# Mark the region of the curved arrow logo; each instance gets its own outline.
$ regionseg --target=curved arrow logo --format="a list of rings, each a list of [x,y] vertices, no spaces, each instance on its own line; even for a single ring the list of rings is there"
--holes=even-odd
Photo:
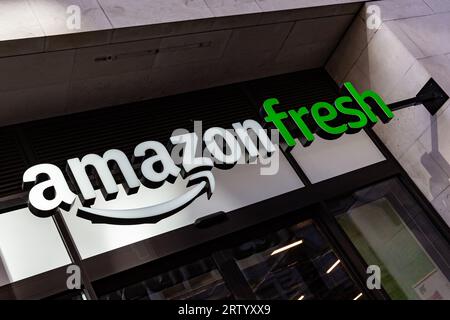
[[[215,185],[215,179],[211,172],[207,171],[202,171],[189,176],[187,187],[196,186],[180,196],[176,198],[156,205],[132,209],[107,209],[80,207],[76,215],[89,220],[93,223],[128,224],[149,223],[155,223],[174,214],[187,206],[204,193],[206,192],[209,199],[214,191]]]

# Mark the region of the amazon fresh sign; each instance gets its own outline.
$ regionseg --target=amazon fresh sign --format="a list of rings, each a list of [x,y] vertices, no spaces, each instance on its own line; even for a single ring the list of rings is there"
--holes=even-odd
[[[145,141],[135,147],[131,160],[122,151],[115,149],[106,151],[103,155],[89,154],[81,158],[75,158],[67,160],[66,170],[71,182],[67,182],[60,168],[51,164],[40,164],[27,169],[23,176],[23,188],[30,191],[28,205],[31,212],[39,217],[49,217],[61,209],[69,211],[78,195],[82,205],[78,209],[77,215],[96,223],[128,224],[155,223],[181,210],[205,192],[210,199],[214,191],[215,183],[212,168],[228,169],[243,161],[248,165],[258,159],[269,157],[276,151],[274,138],[270,138],[265,129],[255,120],[249,119],[242,122],[232,123],[233,130],[217,127],[209,128],[203,135],[193,132],[180,133],[177,129],[170,139],[170,147],[166,148],[162,143],[155,141]],[[386,123],[395,116],[378,94],[369,90],[361,94],[348,82],[343,87],[347,91],[332,104],[324,102],[317,102],[309,108],[305,106],[281,112],[274,110],[279,103],[274,97],[263,102],[262,110],[266,124],[275,126],[283,139],[282,144],[292,148],[298,139],[305,147],[313,142],[315,134],[326,139],[335,139],[345,133],[355,133],[367,126],[372,126],[380,119]],[[100,189],[105,200],[115,199],[119,191],[118,184],[122,184],[127,195],[135,194],[141,187],[154,189],[161,187],[165,182],[174,183],[179,177],[187,181],[187,191],[180,196],[165,202],[144,207],[115,210],[111,209],[93,208],[97,195],[96,189]],[[200,150],[204,144],[205,153]]]

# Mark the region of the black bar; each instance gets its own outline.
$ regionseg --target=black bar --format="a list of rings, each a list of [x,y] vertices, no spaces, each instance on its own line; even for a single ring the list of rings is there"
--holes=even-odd
[[[234,260],[230,251],[231,250],[226,250],[217,252],[213,253],[213,258],[222,276],[226,283],[228,288],[231,292],[236,300],[256,300],[256,296]]]
[[[389,104],[389,108],[393,111],[401,110],[402,109],[417,105],[421,104],[424,102],[416,98],[412,98],[408,99],[393,103]]]
[[[305,186],[313,185],[312,184],[312,183],[305,173],[301,167],[295,159],[290,152],[280,147],[280,150],[296,173],[297,175]]]
[[[32,300],[41,299],[67,291],[66,281],[67,277],[66,271],[68,266],[62,266],[62,267],[55,269],[30,277],[0,287],[0,300]]]
[[[84,265],[75,243],[65,222],[60,212],[59,212],[53,216],[54,221],[67,249],[72,261],[80,268],[82,284],[85,289],[86,293],[88,299],[92,300],[96,300],[97,296],[93,288],[87,273],[85,269]]]
[[[19,193],[21,194],[17,194],[6,197],[1,198],[0,201],[0,214],[1,214],[17,210],[22,209],[27,207],[27,203],[28,193]]]
[[[322,231],[326,234],[338,256],[343,260],[344,265],[349,273],[358,286],[363,292],[365,296],[377,300],[388,300],[389,298],[384,289],[376,290],[369,290],[366,283],[367,275],[366,271],[368,265],[356,249],[351,241],[337,223],[335,219],[329,211],[325,203],[321,203],[321,209],[318,213],[318,218],[317,222]]]

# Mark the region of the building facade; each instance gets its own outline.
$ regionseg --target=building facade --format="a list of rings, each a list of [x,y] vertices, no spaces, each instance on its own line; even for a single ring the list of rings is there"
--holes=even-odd
[[[448,197],[450,170],[446,131],[449,126],[446,94],[450,92],[449,68],[450,2],[437,0],[357,1],[320,0],[166,1],[94,1],[23,0],[0,2],[0,148],[0,299],[220,299],[303,300],[412,299],[429,300],[450,299],[450,245]],[[264,124],[263,103],[276,97],[279,113],[304,106],[309,109],[317,102],[335,103],[345,82],[351,82],[361,93],[370,89],[380,94],[394,112],[395,119],[331,139],[317,134],[312,144],[298,142],[292,149],[278,143],[269,158],[212,168],[203,192],[168,212],[176,199],[185,199],[193,189],[187,173],[183,171],[172,181],[147,186],[136,161],[136,146],[146,141],[158,141],[172,153],[174,131],[182,128],[203,138],[210,128],[237,129],[232,125],[251,119]],[[68,159],[81,159],[87,154],[104,155],[109,150],[119,150],[126,155],[143,186],[133,187],[119,162],[108,168],[114,175],[118,193],[106,191],[106,178],[97,170],[85,170],[96,197],[91,208],[139,216],[132,210],[144,207],[162,208],[168,213],[153,221],[95,220],[80,208],[88,207],[86,193],[76,198],[74,206],[46,214],[29,205],[31,194],[23,183],[26,170],[39,164],[51,164],[65,176],[71,193],[82,194],[82,186],[68,167]],[[41,203],[58,197],[58,188],[47,189]],[[47,182],[49,176],[36,176],[36,185]],[[141,161],[154,155],[143,152]]]

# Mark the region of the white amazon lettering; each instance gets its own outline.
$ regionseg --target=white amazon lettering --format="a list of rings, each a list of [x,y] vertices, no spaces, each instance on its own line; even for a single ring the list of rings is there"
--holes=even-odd
[[[209,128],[203,136],[203,143],[211,156],[197,156],[199,138],[196,132],[174,135],[170,139],[173,146],[178,145],[182,146],[182,161],[177,165],[164,145],[156,141],[145,141],[135,147],[131,162],[123,151],[115,149],[108,150],[103,155],[91,154],[67,160],[66,169],[70,182],[66,181],[62,172],[57,166],[50,164],[41,164],[31,167],[23,174],[24,189],[29,191],[29,208],[32,213],[41,217],[48,217],[62,209],[67,211],[71,209],[77,194],[82,204],[77,211],[78,216],[96,223],[128,224],[145,223],[155,223],[181,210],[205,192],[210,199],[214,191],[216,181],[211,171],[214,166],[226,169],[235,165],[241,157],[243,150],[253,158],[258,156],[258,150],[247,132],[252,130],[257,140],[269,153],[275,150],[273,145],[263,128],[255,120],[246,120],[243,124],[234,122],[232,131],[217,127]],[[187,191],[177,198],[155,205],[143,207],[117,210],[97,208],[91,208],[97,197],[96,189],[100,189],[106,201],[117,197],[119,191],[118,184],[122,184],[127,195],[135,194],[142,185],[148,188],[159,188],[166,182],[174,183],[179,175],[187,181]]]

